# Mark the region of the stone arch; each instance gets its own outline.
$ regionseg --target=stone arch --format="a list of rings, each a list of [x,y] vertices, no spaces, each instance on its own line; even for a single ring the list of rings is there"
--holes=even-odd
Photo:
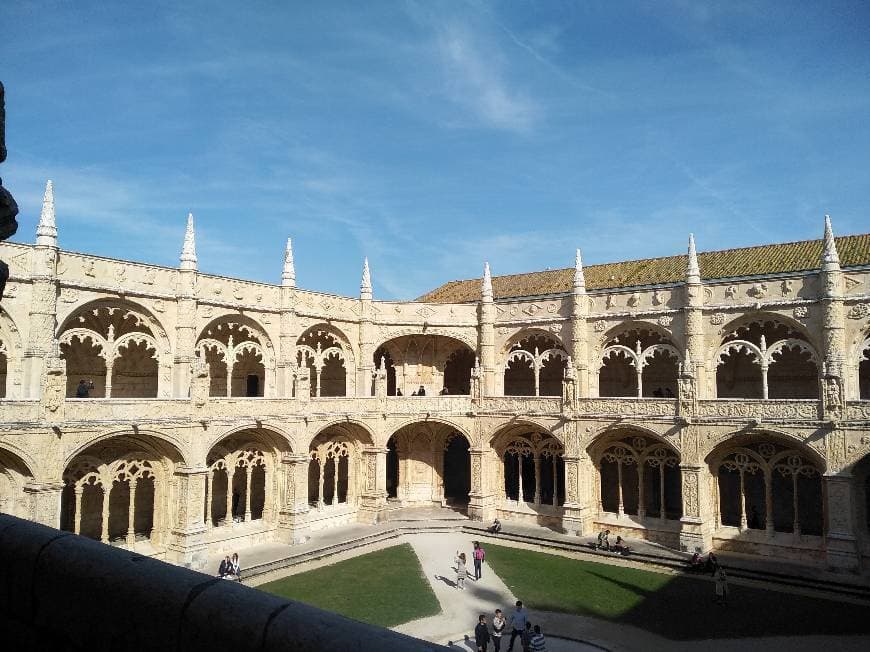
[[[67,457],[63,473],[64,488],[61,498],[61,528],[106,542],[115,541],[133,550],[144,539],[152,549],[167,545],[175,514],[173,476],[177,468],[185,464],[181,450],[163,437],[140,431],[120,432],[90,440]]]
[[[246,432],[255,433],[266,443],[283,452],[293,452],[295,443],[293,435],[281,427],[270,422],[257,420],[252,422],[234,426],[227,430],[213,436],[206,442],[206,449],[210,450],[222,441],[239,433]]]
[[[23,518],[29,518],[29,512],[24,489],[27,482],[34,479],[34,468],[33,461],[16,449],[3,445],[0,449],[0,512]]]
[[[678,371],[684,357],[675,344],[673,336],[667,329],[644,321],[630,320],[613,326],[596,344],[595,359],[598,365],[596,378],[599,397],[651,397],[668,398],[676,396]]]
[[[474,447],[477,443],[472,435],[466,427],[446,417],[434,417],[422,419],[419,416],[407,418],[391,428],[391,432],[388,438],[393,436],[398,431],[407,426],[419,423],[430,423],[445,426],[455,431],[466,439],[471,447]]]
[[[562,391],[562,381],[569,357],[566,349],[560,337],[548,331],[535,328],[523,329],[509,338],[505,345],[502,363],[503,373],[502,380],[505,395],[560,396]]]
[[[67,397],[75,397],[80,379],[90,380],[89,397],[141,398],[168,397],[171,390],[171,358],[172,348],[164,326],[151,311],[137,303],[121,298],[102,298],[81,302],[64,317],[56,331],[62,357],[67,360]]]
[[[404,505],[415,504],[466,505],[471,485],[469,449],[473,446],[472,439],[464,429],[445,419],[417,419],[408,420],[394,428],[387,442],[387,486],[388,496]]]
[[[16,387],[21,384],[20,372],[21,350],[22,350],[20,332],[10,314],[0,306],[0,399],[8,397],[13,398],[17,397]]]
[[[640,519],[679,520],[682,516],[682,476],[680,468],[681,455],[679,449],[671,442],[648,428],[621,424],[600,430],[587,448],[597,474],[596,491],[599,514],[615,514],[618,519],[626,515]]]
[[[557,343],[564,350],[568,350],[564,342],[560,336],[545,328],[534,326],[525,326],[520,328],[510,335],[504,342],[500,350],[501,356],[505,356],[511,349],[516,344],[527,338],[536,336],[550,339]]]
[[[761,312],[736,318],[721,329],[717,344],[715,340],[709,346],[708,368],[715,373],[716,397],[724,398],[819,398],[820,356],[813,337],[801,323],[777,313]]]
[[[776,532],[822,536],[824,529],[822,477],[826,469],[824,457],[800,440],[781,432],[766,429],[746,432],[720,442],[704,457],[712,476],[716,528],[734,528],[741,533],[747,530],[764,531],[772,538]]]
[[[423,327],[413,327],[393,329],[389,329],[379,334],[379,340],[376,344],[375,348],[376,350],[391,340],[408,336],[437,336],[444,337],[459,341],[472,350],[476,352],[477,343],[476,339],[477,335],[475,331],[471,328],[471,334],[467,334],[464,330],[458,329],[432,327],[427,326]]]
[[[355,392],[356,360],[355,350],[350,340],[342,330],[330,323],[318,322],[304,329],[296,340],[296,364],[301,367],[308,367],[311,377],[310,388],[311,396],[353,396]]]
[[[170,457],[177,456],[179,465],[190,466],[191,457],[186,445],[182,440],[170,434],[155,430],[135,428],[137,429],[108,430],[86,440],[67,453],[64,458],[64,467],[68,466],[74,458],[90,447],[118,438],[127,438],[131,441],[139,443],[139,447],[147,452],[166,454]]]
[[[364,488],[374,486],[376,469],[363,462],[363,449],[373,445],[374,439],[371,430],[360,422],[346,420],[330,422],[319,429],[308,445],[309,468],[308,473],[309,504],[313,509],[326,515],[357,509],[359,497]]]
[[[197,337],[195,348],[196,355],[210,366],[210,396],[246,396],[251,397],[271,395],[274,383],[275,363],[274,347],[266,331],[260,323],[246,315],[229,312],[213,318],[201,329]]]
[[[430,333],[427,328],[427,333],[413,333],[392,337],[382,342],[374,351],[373,360],[375,367],[380,368],[383,361],[387,374],[387,395],[418,395],[421,386],[425,395],[445,394],[466,394],[470,392],[471,375],[475,362],[474,348],[462,340],[453,336]]]
[[[278,475],[281,454],[291,452],[290,442],[286,434],[265,426],[238,426],[222,434],[210,444],[206,457],[207,472],[203,520],[209,529],[218,526],[230,526],[236,522],[247,522],[259,520],[272,523],[277,517],[279,506]]]
[[[492,433],[489,440],[491,448],[500,461],[497,467],[497,486],[501,511],[522,516],[523,514],[557,516],[565,500],[565,444],[551,429],[533,421],[524,419],[503,424]]]

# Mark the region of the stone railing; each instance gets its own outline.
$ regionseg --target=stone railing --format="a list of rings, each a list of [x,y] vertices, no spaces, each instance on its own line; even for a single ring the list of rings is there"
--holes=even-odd
[[[0,577],[0,618],[5,650],[160,650],[211,651],[215,650],[319,652],[325,650],[368,650],[414,652],[434,651],[446,648],[246,587],[81,537],[7,515],[0,515],[0,556],[9,562]]]
[[[675,417],[677,413],[677,400],[672,398],[647,398],[611,397],[609,398],[581,398],[576,401],[575,409],[578,414],[651,417]]]
[[[848,420],[870,420],[870,400],[864,400],[862,401],[849,401],[846,406],[844,418]]]
[[[770,420],[808,420],[817,421],[820,417],[820,402],[815,399],[714,399],[699,401],[698,416],[712,418],[732,418]]]
[[[560,413],[562,408],[562,399],[558,397],[503,396],[505,397],[485,397],[480,400],[480,411],[485,412],[520,414],[549,414],[556,415]]]
[[[11,426],[14,424],[37,423],[42,419],[43,409],[41,403],[35,400],[24,400],[0,399],[0,429],[4,426]]]

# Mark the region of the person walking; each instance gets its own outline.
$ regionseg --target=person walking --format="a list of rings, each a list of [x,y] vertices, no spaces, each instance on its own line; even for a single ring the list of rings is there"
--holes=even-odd
[[[475,641],[477,649],[477,652],[487,652],[488,646],[490,639],[490,634],[486,622],[486,616],[482,614],[479,617],[479,621],[475,628]]]
[[[546,652],[546,644],[544,636],[541,632],[541,629],[539,625],[535,625],[533,629],[533,633],[530,640],[529,649],[532,652]]]
[[[484,550],[479,542],[474,542],[473,560],[475,575],[475,581],[481,580],[482,575],[482,566],[485,556]]]
[[[522,601],[518,600],[515,605],[515,609],[510,618],[510,626],[512,630],[508,650],[508,652],[512,652],[515,639],[520,636],[522,645],[522,635],[525,630],[528,619],[527,611],[524,609]]]
[[[717,604],[727,604],[728,586],[727,581],[727,577],[723,568],[719,566],[715,580],[715,592]]]
[[[496,609],[492,622],[492,638],[495,652],[500,652],[502,634],[506,626],[506,622],[500,609]]]
[[[460,590],[465,590],[465,582],[467,575],[467,569],[465,553],[457,553],[457,556],[455,560],[456,564],[456,587]]]

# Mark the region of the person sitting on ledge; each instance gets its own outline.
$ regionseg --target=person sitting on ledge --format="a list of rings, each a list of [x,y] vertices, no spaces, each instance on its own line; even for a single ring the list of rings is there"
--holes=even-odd
[[[420,385],[416,395],[419,396],[424,396],[427,394],[423,385]]]
[[[241,582],[241,572],[238,553],[233,553],[230,564],[230,579],[235,579],[239,582]]]
[[[501,530],[501,524],[498,518],[495,518],[493,524],[486,530],[493,534],[498,534]]]
[[[445,385],[445,388],[444,386],[440,392],[440,395],[447,395],[450,393],[448,388]]]
[[[77,387],[76,392],[76,398],[82,399],[83,398],[89,398],[89,390],[93,389],[94,385],[93,381],[86,381],[85,379],[81,379]]]
[[[692,556],[688,563],[688,571],[699,572],[703,570],[704,566],[700,558],[700,552],[695,551]]]
[[[221,562],[219,567],[218,576],[220,578],[227,578],[230,574],[232,570],[232,563],[228,554],[224,558]]]
[[[611,548],[609,542],[610,529],[603,531],[599,533],[598,538],[598,543],[597,548],[606,550],[610,552]]]
[[[620,535],[617,538],[613,548],[617,553],[624,555],[628,555],[630,549]]]
[[[714,576],[719,567],[718,559],[717,558],[713,551],[711,551],[708,556],[706,562],[704,571],[710,573]]]

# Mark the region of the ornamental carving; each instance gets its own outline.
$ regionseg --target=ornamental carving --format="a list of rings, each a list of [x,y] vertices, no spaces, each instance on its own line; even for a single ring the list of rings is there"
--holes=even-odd
[[[793,313],[794,317],[798,319],[803,319],[807,317],[809,313],[809,308],[806,306],[798,306],[794,308]]]
[[[870,316],[870,303],[860,303],[852,306],[847,313],[847,317],[851,319],[861,319]]]
[[[659,325],[664,327],[668,327],[673,323],[673,318],[669,315],[663,315],[657,320]]]
[[[768,287],[766,283],[755,283],[747,290],[747,294],[751,297],[758,299],[762,299],[767,296],[768,292]]]
[[[700,516],[698,482],[698,474],[690,471],[685,471],[681,474],[683,481],[683,486],[684,508],[686,516]]]
[[[711,325],[721,325],[725,323],[726,319],[726,314],[718,312],[711,315],[710,320]]]
[[[792,419],[801,420],[818,420],[818,401],[755,401],[718,399],[716,400],[703,400],[699,402],[699,416],[734,418]]]
[[[602,332],[606,331],[607,325],[606,321],[603,320],[599,320],[595,322],[593,327],[595,332]]]

